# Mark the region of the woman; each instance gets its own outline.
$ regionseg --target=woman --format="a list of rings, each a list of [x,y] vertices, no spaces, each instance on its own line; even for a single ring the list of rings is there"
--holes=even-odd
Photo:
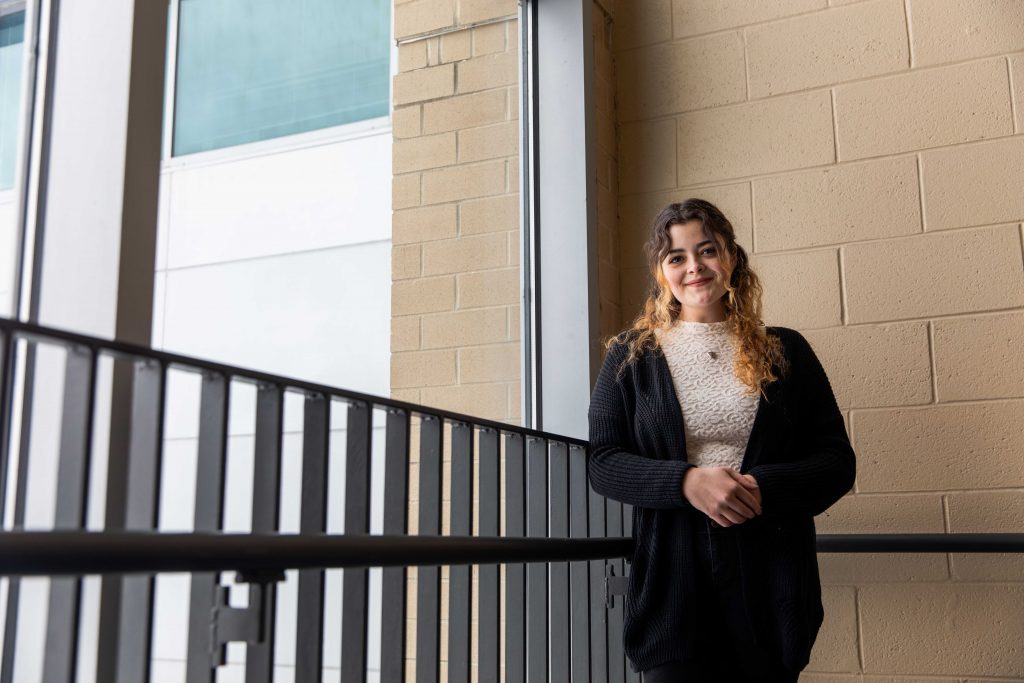
[[[813,520],[851,488],[855,473],[854,455],[828,379],[807,341],[795,330],[761,325],[761,286],[729,222],[715,206],[698,198],[667,206],[658,215],[645,248],[655,285],[633,326],[612,339],[591,398],[589,477],[595,492],[633,506],[633,552],[626,600],[624,643],[633,668],[644,672],[647,683],[670,681],[795,681],[806,665],[823,616]]]

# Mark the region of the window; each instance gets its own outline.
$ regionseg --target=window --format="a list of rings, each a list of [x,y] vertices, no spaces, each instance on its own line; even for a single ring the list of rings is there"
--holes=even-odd
[[[390,0],[363,0],[344,2],[333,0],[179,0],[172,155],[177,156],[279,137],[389,115]]]
[[[0,191],[13,189],[15,180],[15,167],[18,143],[21,100],[25,14],[24,10],[4,12],[4,7],[0,4]]]

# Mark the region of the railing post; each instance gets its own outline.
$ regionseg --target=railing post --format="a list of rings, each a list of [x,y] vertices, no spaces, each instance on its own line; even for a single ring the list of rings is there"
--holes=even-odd
[[[369,510],[371,429],[372,407],[362,402],[353,402],[348,406],[345,490],[345,510],[344,533],[350,535],[365,535],[369,533]],[[366,677],[368,586],[368,574],[366,569],[344,569],[343,574],[343,605],[341,655],[341,680],[348,682],[364,681]]]
[[[417,568],[416,655],[416,683],[437,683],[439,675],[440,587],[440,569],[436,566],[422,566]],[[441,532],[441,501],[442,493],[441,460],[443,432],[443,423],[438,417],[423,414],[420,423],[419,502],[418,534],[422,536],[438,536]]]
[[[499,683],[500,650],[499,642],[500,620],[499,566],[495,564],[479,565],[478,620],[478,683]],[[500,536],[499,522],[501,493],[500,476],[499,431],[489,428],[480,428],[479,433],[479,524],[478,535],[488,537]]]
[[[505,574],[505,683],[526,683],[526,587],[525,564],[506,564]],[[526,492],[524,446],[524,436],[510,432],[505,439],[505,492],[506,506],[505,537],[519,538],[526,536]]]
[[[548,569],[545,564],[532,563],[527,566],[526,580],[527,594],[526,628],[527,646],[527,682],[532,683],[545,683],[548,679]],[[546,538],[548,534],[547,440],[534,437],[527,437],[527,537]]]
[[[387,412],[386,422],[384,478],[385,482],[384,499],[383,534],[407,534],[407,514],[409,491],[408,481],[410,436],[408,411],[392,409]],[[402,567],[389,567],[382,570],[381,665],[380,676],[383,683],[405,683],[406,634],[406,601],[407,597],[406,570]]]

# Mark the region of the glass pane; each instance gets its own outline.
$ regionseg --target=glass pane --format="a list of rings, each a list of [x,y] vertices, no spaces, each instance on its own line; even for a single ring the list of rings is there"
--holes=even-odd
[[[289,0],[180,0],[173,154],[180,155],[299,133],[388,114],[390,41],[390,2],[386,0]]]
[[[16,166],[21,138],[21,97],[23,80],[25,11],[21,10],[0,15],[0,316],[11,316],[14,311],[14,298],[18,244],[17,191],[15,187],[18,175]]]

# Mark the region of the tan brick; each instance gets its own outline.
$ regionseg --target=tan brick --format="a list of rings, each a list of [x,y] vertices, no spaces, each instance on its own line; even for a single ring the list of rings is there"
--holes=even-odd
[[[518,305],[508,306],[507,325],[508,323],[508,339],[512,341],[519,341],[520,337],[521,320],[520,315],[520,306]]]
[[[953,584],[865,585],[859,592],[864,669],[879,673],[948,674],[968,672],[976,676],[1022,677],[1024,669],[1019,656],[1019,644],[1024,625],[1024,586]]]
[[[421,400],[425,405],[489,419],[501,420],[507,416],[508,410],[506,385],[502,383],[480,383],[445,387],[428,387],[421,390]]]
[[[518,266],[520,254],[519,232],[517,231],[507,233],[508,240],[508,244],[507,248],[508,252],[508,265],[513,266]]]
[[[418,244],[412,245],[393,245],[392,250],[392,278],[395,280],[401,280],[420,276],[421,272],[421,250]]]
[[[983,581],[1024,582],[1024,565],[1020,561],[1020,553],[950,553],[951,573],[952,578],[957,581]]]
[[[940,494],[908,495],[861,495],[851,494],[843,497],[827,511],[815,519],[818,534],[924,533],[941,533],[945,531],[942,502]]]
[[[426,348],[462,347],[481,344],[490,344],[507,341],[507,312],[505,307],[475,309],[423,316],[421,345]]]
[[[842,86],[835,89],[835,99],[839,160],[846,160],[929,148],[1012,134],[1013,130],[1006,63],[1002,58],[932,69]]]
[[[396,175],[392,177],[392,207],[394,211],[415,206],[420,205],[420,189],[421,181],[419,172],[410,174]]]
[[[392,353],[419,349],[420,327],[420,318],[417,316],[408,316],[404,317],[391,317],[391,334],[390,349]]]
[[[455,276],[444,276],[393,282],[392,287],[392,315],[397,316],[422,313],[453,310],[455,306]]]
[[[459,94],[512,85],[518,82],[518,73],[517,54],[512,51],[506,51],[473,58],[459,63],[457,67],[457,80]]]
[[[767,324],[805,329],[837,326],[841,324],[838,256],[834,249],[786,254],[758,256],[753,257],[753,268],[761,279],[764,290],[764,319]]]
[[[472,29],[473,43],[473,55],[478,56],[506,50],[506,33],[509,23],[497,23],[489,25],[477,27]]]
[[[456,236],[456,207],[451,205],[418,208],[395,212],[393,216],[392,229],[392,242],[396,245],[425,242],[431,240],[448,239]]]
[[[916,161],[912,156],[861,163],[839,165],[820,170],[753,180],[755,227],[758,252],[794,249],[913,234],[922,231]]]
[[[618,55],[616,70],[620,121],[629,121],[712,107],[745,100],[746,92],[742,37],[737,31],[678,42],[660,44],[628,51]]]
[[[423,248],[423,270],[425,275],[486,270],[505,266],[507,262],[506,246],[508,241],[504,233],[495,233],[462,237],[455,239],[426,243]]]
[[[833,130],[830,99],[827,92],[813,92],[805,94],[783,96],[753,103],[686,114],[680,116],[678,138],[679,182],[682,187],[716,180],[741,177],[802,168],[830,163],[834,160]]]
[[[671,188],[676,187],[676,146],[675,142],[676,122],[670,119],[655,121],[647,121],[629,124],[623,124],[620,128],[620,147],[619,182],[622,193],[630,193],[648,190]]]
[[[753,2],[746,0],[673,0],[673,19],[674,35],[678,37],[699,34],[766,21],[826,7],[826,0],[760,0]]]
[[[1024,305],[1024,280],[1021,259],[1020,234],[1014,225],[915,236],[871,243],[850,245],[843,248],[848,318],[850,322],[874,322],[932,315],[943,315],[1006,308]]]
[[[512,156],[518,154],[519,134],[519,125],[515,122],[508,122],[493,125],[459,131],[458,150],[459,162],[464,163],[478,161],[500,157]]]
[[[399,71],[404,72],[418,69],[422,69],[427,66],[428,62],[426,41],[422,40],[404,44],[399,46]]]
[[[1024,218],[1024,192],[1019,191],[1024,184],[1024,137],[1016,137],[1008,139],[981,143],[928,152],[921,155],[926,230],[931,230],[1020,221]]]
[[[814,646],[808,668],[830,671],[859,671],[857,640],[857,615],[855,590],[851,587],[827,586],[822,589],[822,601],[825,617]]]
[[[392,387],[399,388],[422,388],[428,386],[445,385],[454,384],[456,380],[456,352],[452,350],[422,351],[393,353],[391,357],[391,378]]]
[[[1013,312],[982,316],[933,321],[934,348],[938,401],[945,401],[1020,397],[1024,396],[1024,365],[1020,361],[1020,351],[1024,346],[1024,313]]]
[[[763,97],[895,72],[909,68],[906,21],[902,0],[874,0],[846,7],[838,8],[751,27],[746,33],[751,98]]]
[[[454,0],[417,0],[419,1],[395,5],[394,10],[394,31],[396,40],[432,31],[454,25],[455,21]]]
[[[507,93],[499,89],[452,97],[445,100],[425,104],[423,108],[423,131],[428,134],[468,128],[506,121],[506,105]]]
[[[927,325],[924,321],[900,324],[842,327],[808,331],[805,336],[814,348],[829,377],[841,409],[922,404],[930,403],[932,399],[931,371]]]
[[[449,64],[400,73],[394,77],[393,96],[396,105],[401,105],[447,97],[455,93],[455,65]]]
[[[948,562],[945,555],[936,554],[882,553],[821,553],[819,557],[819,570],[822,583],[826,585],[840,585],[880,583],[894,583],[949,580]]]
[[[423,174],[423,204],[430,204],[454,201],[464,199],[490,196],[504,193],[506,188],[506,170],[504,161],[494,161],[467,166],[459,166],[429,171]]]
[[[455,62],[467,59],[471,56],[471,44],[472,36],[469,30],[458,31],[441,36],[439,46],[440,52],[439,56],[441,62],[446,63]]]
[[[458,0],[458,18],[460,24],[466,24],[506,17],[515,17],[518,13],[518,5],[517,0]]]
[[[506,191],[509,192],[513,191],[519,186],[520,170],[518,156],[506,159]]]
[[[631,2],[625,5],[616,13],[612,35],[615,51],[666,41],[672,38],[671,0],[646,0],[640,5]]]
[[[1024,435],[1018,427],[1024,419],[1024,400],[918,408],[853,411],[851,418],[855,449],[858,455],[858,491],[862,493],[878,491],[913,491],[1024,487],[1024,468],[1020,468],[1020,454],[1024,448]]]
[[[421,170],[454,164],[456,160],[456,133],[446,133],[441,135],[426,136],[394,141],[392,154],[393,158],[393,173],[399,173]]]
[[[459,382],[464,383],[511,381],[519,380],[520,370],[519,344],[514,342],[493,346],[482,346],[459,349],[458,356]]]
[[[505,232],[516,229],[518,225],[519,207],[519,195],[513,194],[486,198],[462,202],[459,206],[459,225],[460,235],[469,235],[492,232]]]
[[[458,308],[462,309],[503,304],[513,304],[518,302],[520,297],[520,280],[518,268],[505,268],[496,270],[487,270],[474,273],[468,273],[457,275],[457,296]]]
[[[403,401],[416,404],[420,404],[420,389],[392,389],[390,395],[394,400]]]
[[[392,128],[393,136],[397,139],[413,137],[420,135],[421,131],[421,109],[419,105],[407,107],[401,107],[393,109],[392,114]]]
[[[959,492],[948,496],[947,505],[949,513],[950,531],[956,533],[1019,533],[1024,515],[1024,494],[1020,491]],[[1024,567],[1020,562],[1020,555],[1011,553],[975,554],[952,553],[951,558],[954,578],[961,580],[1004,581],[1024,581]]]
[[[915,67],[1007,53],[1024,49],[1024,5],[1017,0],[945,0],[941,2],[923,0],[911,0],[908,4],[911,18],[914,61]]]

